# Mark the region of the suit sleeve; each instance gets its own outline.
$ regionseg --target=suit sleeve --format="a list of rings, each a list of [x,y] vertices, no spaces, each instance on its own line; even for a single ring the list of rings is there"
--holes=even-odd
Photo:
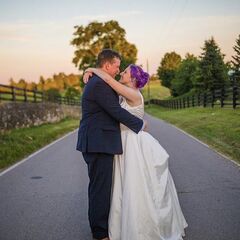
[[[115,119],[123,124],[136,133],[137,133],[142,129],[143,125],[143,120],[136,117],[120,106],[118,97],[116,95],[112,89],[102,81],[100,81],[96,83],[94,90],[95,99],[98,105],[102,108],[110,115]]]

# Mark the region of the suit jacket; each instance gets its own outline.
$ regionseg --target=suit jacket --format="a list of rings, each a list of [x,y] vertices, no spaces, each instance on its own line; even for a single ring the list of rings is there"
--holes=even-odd
[[[136,133],[140,131],[143,125],[143,120],[140,119],[131,114],[120,106],[119,102],[119,98],[116,92],[102,80],[102,79],[95,75],[86,84],[82,97],[82,116],[78,133],[77,150],[84,152],[91,152],[115,154],[122,154],[122,147],[120,129],[119,121]]]

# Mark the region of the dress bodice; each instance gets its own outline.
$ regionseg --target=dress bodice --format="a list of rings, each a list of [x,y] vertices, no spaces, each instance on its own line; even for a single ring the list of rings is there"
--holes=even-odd
[[[129,105],[124,97],[120,97],[121,99],[120,98],[121,103],[120,103],[122,108],[126,109],[129,112],[135,116],[141,119],[143,119],[144,113],[144,101],[143,97],[141,93],[138,93],[141,95],[142,103],[140,105],[136,106],[131,106]],[[121,130],[125,130],[127,129],[129,130],[125,125],[121,124],[120,125]]]

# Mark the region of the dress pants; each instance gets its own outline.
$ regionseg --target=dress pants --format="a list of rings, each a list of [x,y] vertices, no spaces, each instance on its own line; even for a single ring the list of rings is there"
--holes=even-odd
[[[110,208],[111,191],[112,183],[113,160],[114,154],[98,153],[82,153],[84,159],[88,166],[89,183],[88,190],[89,205],[88,214],[90,226],[92,233],[94,238],[99,239],[103,238],[108,237],[108,220]]]

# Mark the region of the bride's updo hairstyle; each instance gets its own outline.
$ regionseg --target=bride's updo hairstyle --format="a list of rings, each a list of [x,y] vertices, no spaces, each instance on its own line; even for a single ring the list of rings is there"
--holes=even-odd
[[[146,71],[145,73],[142,68],[136,65],[132,64],[130,66],[130,72],[132,80],[134,80],[136,83],[136,87],[139,88],[143,88],[145,86],[149,79],[149,75]]]

